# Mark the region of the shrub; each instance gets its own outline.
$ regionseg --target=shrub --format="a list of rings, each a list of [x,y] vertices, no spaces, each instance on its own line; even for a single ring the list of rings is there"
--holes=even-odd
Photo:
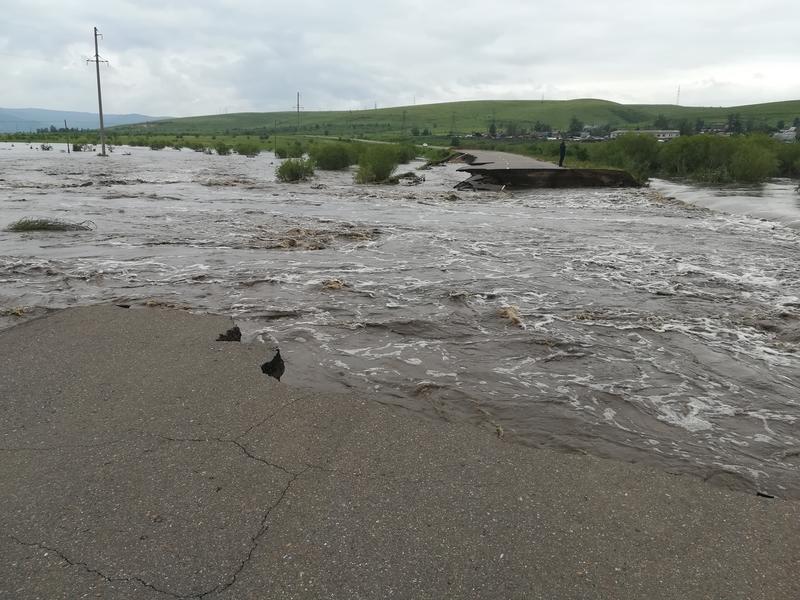
[[[749,183],[760,183],[776,175],[778,171],[778,159],[771,149],[759,143],[757,139],[750,139],[739,145],[732,157],[730,167],[730,173],[734,180]]]
[[[283,161],[276,171],[277,180],[284,182],[295,182],[307,179],[314,174],[314,166],[312,161],[299,158],[290,158]]]
[[[6,231],[15,232],[38,231],[86,231],[94,228],[94,223],[90,221],[86,221],[78,223],[73,223],[58,219],[48,218],[31,218],[27,217],[10,224]]]
[[[403,144],[396,147],[397,156],[400,164],[406,164],[417,157],[417,150],[415,146],[410,144]]]
[[[222,141],[217,141],[214,146],[214,150],[215,149],[218,155],[223,156],[230,154],[231,148],[229,145]]]
[[[791,144],[781,143],[776,144],[779,166],[779,175],[785,177],[800,177],[800,144],[796,143]]]
[[[293,140],[286,144],[276,146],[275,153],[278,158],[302,158],[304,151],[303,145],[297,140]]]
[[[659,145],[655,138],[649,135],[630,133],[624,135],[597,148],[594,158],[609,165],[624,169],[632,175],[639,181],[645,181],[657,170],[659,163]]]
[[[258,143],[251,141],[240,141],[235,144],[233,148],[237,154],[250,157],[254,157],[258,155],[261,149]]]
[[[398,154],[396,148],[389,145],[375,144],[365,149],[359,160],[359,167],[355,179],[357,183],[382,183],[387,181],[399,163]]]
[[[573,146],[574,154],[576,159],[580,161],[587,161],[589,158],[589,153],[587,149],[584,145],[577,145]]]
[[[315,166],[323,170],[342,170],[357,162],[357,156],[345,143],[323,143],[312,146],[309,151],[310,157],[314,160]]]

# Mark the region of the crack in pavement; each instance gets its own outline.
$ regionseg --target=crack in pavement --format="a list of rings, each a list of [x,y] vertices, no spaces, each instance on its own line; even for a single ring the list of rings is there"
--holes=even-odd
[[[289,481],[278,499],[267,511],[262,518],[260,527],[256,534],[251,538],[251,546],[247,555],[238,568],[232,575],[230,579],[227,583],[199,596],[201,599],[213,593],[222,593],[234,585],[238,576],[245,568],[250,561],[255,550],[258,547],[260,538],[267,532],[269,528],[267,522],[272,511],[279,506],[295,481],[310,469],[306,468],[292,477]]]
[[[288,402],[282,405],[277,409],[268,415],[263,419],[255,424],[249,427],[246,431],[235,438],[237,440],[247,436],[252,430],[259,428],[285,409],[289,407],[302,400],[302,398],[293,398]]]
[[[10,534],[14,541],[23,546],[34,547],[54,553],[71,566],[79,567],[109,582],[138,583],[156,592],[181,600],[195,599],[200,600],[210,595],[223,592],[235,584],[237,578],[249,563],[262,537],[269,529],[267,522],[272,511],[280,505],[294,482],[301,476],[313,468],[309,465],[299,472],[294,472],[280,465],[271,462],[255,455],[243,444],[236,439],[214,438],[174,438],[139,430],[128,430],[128,433],[133,432],[175,443],[215,443],[230,444],[234,446],[243,454],[250,459],[282,471],[290,478],[278,498],[266,511],[261,519],[259,527],[255,534],[251,536],[251,545],[245,557],[225,582],[217,585],[213,588],[206,591],[193,594],[182,594],[159,588],[138,577],[112,577],[90,566],[84,562],[74,560],[58,549],[39,542],[26,542]],[[89,448],[98,446],[82,446]],[[117,443],[131,440],[121,440]]]
[[[234,585],[238,577],[250,562],[262,536],[270,529],[267,522],[272,512],[281,504],[292,485],[297,479],[312,468],[310,467],[292,475],[278,498],[266,511],[262,517],[259,528],[251,538],[251,544],[247,554],[225,583],[219,584],[207,591],[191,594],[182,594],[161,589],[139,577],[112,577],[97,569],[93,568],[84,562],[73,560],[60,550],[39,542],[25,542],[12,534],[8,536],[21,546],[34,547],[54,553],[71,566],[78,567],[109,582],[138,583],[156,592],[181,600],[201,600],[213,594],[222,593]]]
[[[14,534],[9,534],[10,538],[20,545],[28,547],[33,547],[54,553],[65,562],[71,566],[81,568],[87,572],[103,579],[110,583],[120,582],[125,583],[138,583],[154,591],[174,598],[183,599],[189,599],[197,597],[196,595],[187,596],[160,589],[154,585],[149,583],[138,577],[111,577],[98,570],[91,567],[86,562],[75,561],[71,559],[63,552],[57,549],[38,542],[26,542],[17,538]]]
[[[159,438],[166,441],[176,443],[211,443],[231,444],[235,446],[246,456],[251,459],[281,471],[292,477],[296,476],[298,473],[292,471],[281,465],[273,463],[250,452],[246,445],[238,441],[238,438],[234,439],[220,438],[175,438],[158,434],[140,431],[141,434]]]

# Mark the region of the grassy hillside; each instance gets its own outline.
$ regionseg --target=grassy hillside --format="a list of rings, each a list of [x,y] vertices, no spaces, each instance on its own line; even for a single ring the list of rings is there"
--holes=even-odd
[[[564,101],[472,101],[353,111],[301,112],[299,122],[296,112],[244,113],[170,119],[150,123],[116,128],[119,132],[179,134],[249,133],[253,134],[300,133],[341,136],[372,135],[382,137],[407,134],[415,129],[442,136],[487,131],[491,123],[495,122],[498,130],[505,130],[510,123],[519,129],[531,130],[538,121],[557,129],[566,129],[573,117],[589,125],[626,129],[653,127],[660,114],[672,123],[682,119],[693,124],[700,118],[707,125],[726,123],[730,115],[737,114],[741,120],[773,127],[780,121],[790,124],[800,116],[800,100],[733,107],[688,107],[672,105],[625,105],[597,99],[580,99]]]

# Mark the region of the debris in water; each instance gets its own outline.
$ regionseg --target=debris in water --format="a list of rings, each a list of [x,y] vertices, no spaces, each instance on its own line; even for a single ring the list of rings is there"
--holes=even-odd
[[[7,227],[7,231],[16,232],[39,231],[87,231],[95,229],[96,225],[92,221],[70,222],[58,219],[48,218],[33,218],[25,217],[11,224]]]
[[[390,177],[386,182],[394,184],[401,183],[411,186],[415,185],[419,185],[425,181],[425,175],[420,176],[412,172],[407,172]]]
[[[153,299],[149,299],[141,303],[145,306],[150,307],[167,308],[185,310],[189,310],[192,308],[190,306],[183,304],[179,304]]]
[[[350,286],[339,279],[334,278],[334,279],[325,280],[322,287],[325,289],[336,290],[342,289]]]
[[[440,384],[435,383],[430,381],[421,381],[415,388],[413,392],[414,396],[429,395],[432,391],[445,388],[445,386]]]
[[[523,323],[521,315],[517,306],[512,305],[510,306],[504,307],[498,310],[498,316],[505,318],[510,320],[512,324],[524,328],[524,323]]]
[[[26,307],[22,306],[13,307],[8,309],[0,309],[0,316],[12,316],[21,317],[25,315],[30,310]]]
[[[377,239],[380,233],[378,228],[365,228],[345,223],[336,229],[321,229],[301,227],[294,227],[281,232],[270,231],[266,226],[258,226],[266,233],[250,240],[246,247],[251,248],[304,250],[320,250],[328,247],[338,240],[357,241],[369,241]]]

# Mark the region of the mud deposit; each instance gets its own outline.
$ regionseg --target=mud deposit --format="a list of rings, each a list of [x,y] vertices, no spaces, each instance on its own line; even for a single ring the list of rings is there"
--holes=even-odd
[[[274,182],[274,157],[215,157],[184,151],[117,150],[111,157],[38,151],[0,144],[0,228],[25,216],[94,222],[93,231],[0,233],[0,328],[57,308],[110,301],[129,305],[166,304],[233,316],[246,341],[262,336],[267,361],[273,354],[270,337],[277,339],[287,368],[282,382],[330,390],[352,390],[438,418],[474,421],[509,440],[655,464],[674,472],[689,472],[720,484],[787,497],[800,497],[800,354],[800,233],[779,222],[726,214],[658,198],[651,190],[539,190],[509,194],[452,192],[452,185],[465,177],[452,167],[435,168],[420,186],[355,186],[350,173],[320,173],[313,181],[293,186]]]

